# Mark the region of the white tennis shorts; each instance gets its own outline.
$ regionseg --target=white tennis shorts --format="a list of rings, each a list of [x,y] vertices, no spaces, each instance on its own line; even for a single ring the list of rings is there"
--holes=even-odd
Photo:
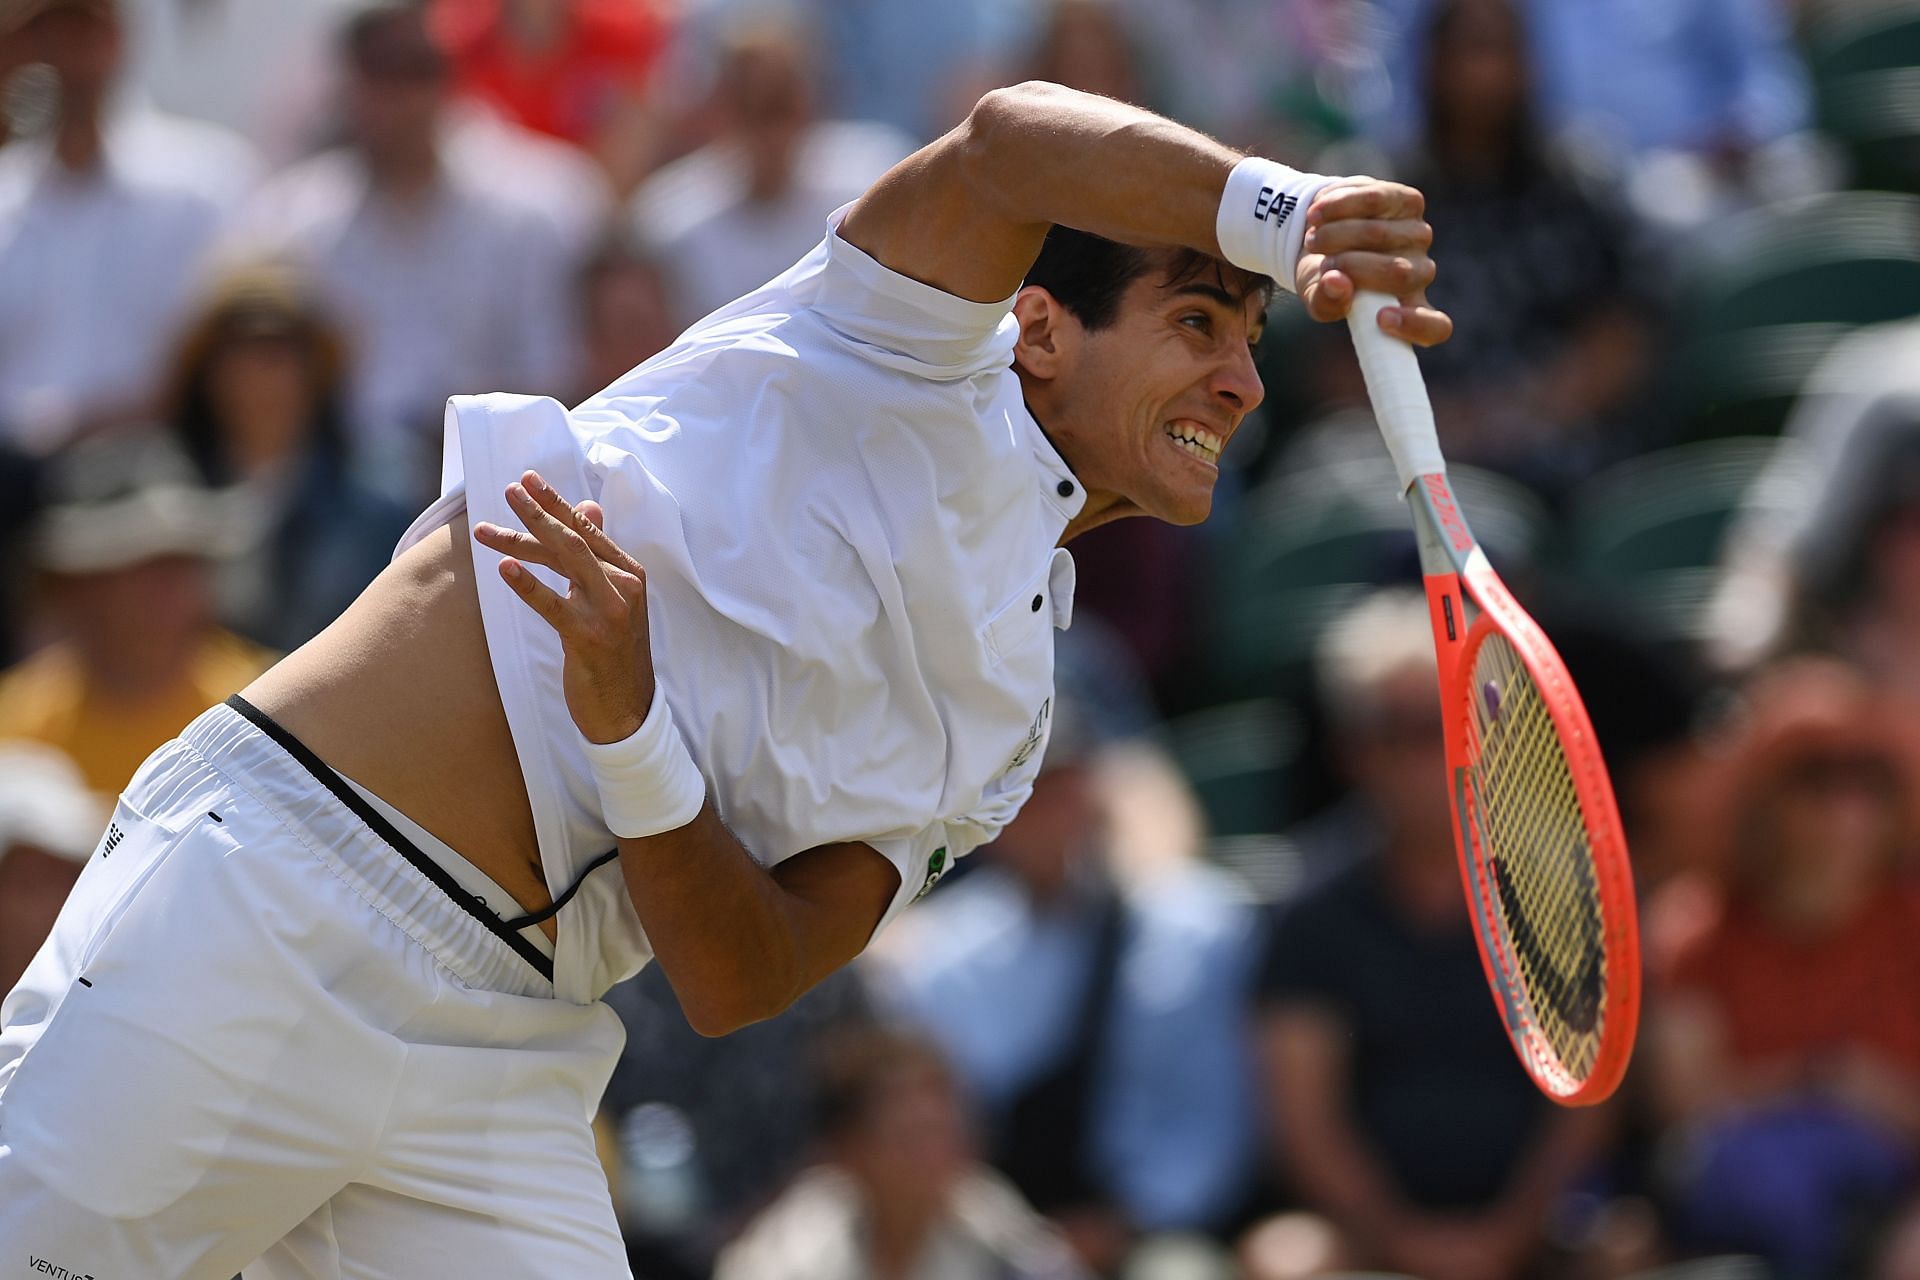
[[[563,1003],[529,961],[375,834],[294,758],[232,709],[209,710],[141,767],[45,945],[0,1009],[0,1280],[232,1280],[471,1277],[588,1280],[629,1275],[590,1121],[624,1037],[608,1006]]]

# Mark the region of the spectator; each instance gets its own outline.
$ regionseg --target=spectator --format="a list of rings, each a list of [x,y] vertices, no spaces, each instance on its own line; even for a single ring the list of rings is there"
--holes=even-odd
[[[129,91],[167,111],[218,124],[245,137],[274,169],[319,145],[315,124],[324,119],[331,33],[360,0],[276,0],[267,6],[239,0],[131,0],[125,12],[130,22]]]
[[[1323,144],[1341,140],[1354,129],[1356,117],[1368,113],[1367,98],[1384,94],[1383,71],[1372,30],[1375,16],[1366,0],[1187,0],[1179,5],[1153,0],[1115,0],[1142,42],[1151,94],[1163,110],[1234,145],[1306,161]],[[1350,172],[1344,167],[1328,167],[1327,172]]]
[[[1542,124],[1551,136],[1578,136],[1623,166],[1659,154],[1689,156],[1735,168],[1743,158],[1809,127],[1812,101],[1807,76],[1794,47],[1785,3],[1777,0],[1524,0],[1541,95]],[[1397,147],[1418,134],[1420,103],[1431,90],[1418,77],[1420,33],[1439,0],[1373,0],[1385,33],[1386,61],[1394,85],[1407,88],[1390,99],[1387,137]],[[1679,203],[1685,193],[1669,189],[1668,202]]]
[[[1858,661],[1877,686],[1907,700],[1920,700],[1920,462],[1920,322],[1906,321],[1863,329],[1842,340],[1815,368],[1786,426],[1782,446],[1750,491],[1727,539],[1724,573],[1713,604],[1711,650],[1720,665],[1735,670],[1751,668],[1770,655],[1812,647],[1836,650]]]
[[[977,1163],[956,1080],[935,1048],[912,1038],[875,1032],[834,1045],[825,1070],[820,1125],[828,1159],[796,1180],[721,1256],[714,1280],[1075,1280],[1082,1275],[1066,1248],[1008,1185]]]
[[[1033,31],[1033,6],[1026,0],[947,0],[938,4],[903,4],[895,0],[693,0],[689,5],[690,51],[698,60],[719,43],[715,35],[755,14],[782,13],[801,21],[816,34],[824,73],[819,80],[827,111],[838,119],[881,122],[920,144],[946,132],[995,81],[994,72],[1012,62]]]
[[[982,856],[986,862],[915,910],[878,946],[884,985],[906,1017],[942,1043],[992,1122],[994,1164],[1063,1229],[1091,1268],[1107,1272],[1145,1235],[1173,1231],[1221,1231],[1244,1207],[1256,1152],[1246,1117],[1254,1101],[1243,1014],[1257,951],[1256,921],[1221,875],[1196,861],[1193,848],[1140,851],[1141,869],[1123,883],[1113,864],[1119,833],[1110,826],[1124,784],[1128,800],[1158,793],[1160,811],[1142,819],[1198,831],[1193,801],[1167,763],[1124,765],[1116,729],[1130,718],[1124,687],[1083,678],[1091,668],[1079,626],[1060,639],[1061,675],[1042,771],[1022,811]]]
[[[1405,176],[1427,194],[1429,219],[1448,246],[1449,269],[1433,288],[1456,320],[1455,337],[1424,359],[1449,458],[1504,469],[1552,490],[1579,478],[1626,434],[1620,419],[1645,371],[1649,341],[1648,307],[1629,268],[1628,230],[1621,216],[1549,149],[1536,130],[1527,43],[1513,0],[1437,0],[1425,34],[1425,133]]]
[[[1268,1109],[1280,1170],[1309,1215],[1271,1221],[1250,1234],[1242,1250],[1252,1280],[1311,1275],[1338,1268],[1404,1270],[1428,1280],[1507,1280],[1537,1274],[1550,1208],[1598,1151],[1599,1124],[1593,1112],[1558,1112],[1524,1075],[1490,996],[1461,889],[1445,783],[1446,769],[1426,602],[1412,590],[1387,590],[1367,598],[1332,624],[1321,645],[1320,674],[1326,704],[1354,790],[1342,829],[1350,861],[1336,865],[1279,910],[1261,995]],[[1308,855],[1321,868],[1331,861],[1324,850]]]
[[[815,1152],[820,1053],[830,1040],[873,1025],[866,989],[853,970],[838,970],[783,1013],[722,1038],[703,1038],[690,1028],[662,971],[653,965],[606,997],[626,1028],[627,1042],[601,1105],[617,1134],[616,1200],[636,1274],[652,1280],[707,1280],[719,1250]]]
[[[1654,640],[1619,612],[1590,604],[1583,608],[1536,609],[1536,614],[1566,664],[1586,706],[1609,773],[1631,855],[1635,886],[1643,895],[1665,881],[1696,867],[1714,821],[1706,780],[1714,767],[1699,724],[1709,691],[1692,654]]]
[[[1914,1189],[1920,1135],[1920,955],[1920,895],[1900,865],[1920,840],[1914,807],[1920,775],[1896,719],[1856,674],[1829,659],[1798,659],[1763,672],[1751,686],[1745,715],[1727,743],[1723,871],[1704,888],[1675,883],[1655,906],[1657,959],[1665,978],[1649,1017],[1646,1053],[1666,1119],[1677,1144],[1675,1200],[1684,1239],[1695,1246],[1749,1250],[1769,1257],[1784,1278],[1868,1275],[1861,1232],[1883,1226]]]
[[[15,139],[0,151],[0,438],[36,451],[50,450],[87,428],[151,412],[166,337],[189,295],[197,266],[227,212],[254,179],[253,161],[244,144],[218,129],[128,107],[116,96],[125,40],[117,0],[29,0],[0,9],[0,42],[53,69],[58,107],[46,136]]]
[[[53,749],[24,741],[0,741],[0,999],[13,988],[50,931],[61,907],[95,845],[104,821],[98,804],[69,760]]]
[[[451,393],[487,390],[546,392],[564,385],[570,340],[565,298],[568,266],[551,222],[497,189],[514,181],[513,173],[495,172],[487,185],[442,154],[449,69],[415,8],[382,2],[360,10],[345,26],[339,47],[347,77],[348,146],[302,162],[272,179],[242,217],[234,248],[244,254],[278,255],[311,272],[329,306],[344,322],[356,355],[349,387],[347,420],[374,479],[383,489],[411,503],[432,492],[437,479],[444,400]]]
[[[228,277],[208,296],[186,333],[176,359],[170,425],[209,486],[242,486],[254,545],[220,565],[220,615],[246,637],[273,650],[291,651],[333,620],[384,567],[412,515],[365,484],[352,470],[345,416],[345,351],[343,341],[299,276],[263,267]]]
[[[450,103],[444,129],[443,162],[467,183],[484,189],[534,215],[552,232],[564,262],[577,265],[596,246],[615,213],[613,189],[598,163],[579,148],[495,115],[483,103]],[[511,181],[500,182],[501,175],[511,175]]]
[[[584,148],[595,156],[618,193],[629,192],[651,167],[659,141],[655,114],[648,101],[648,86],[670,32],[665,7],[654,0],[431,0],[428,23],[451,57],[456,87],[517,124]]]
[[[580,268],[578,282],[582,343],[572,403],[594,396],[672,342],[678,331],[672,322],[661,265],[626,236],[617,234],[608,235]]]
[[[722,133],[717,141],[661,169],[635,194],[634,227],[667,275],[676,324],[685,326],[773,278],[801,258],[820,240],[828,214],[855,198],[913,147],[909,139],[884,125],[815,119],[816,72],[801,30],[790,23],[763,16],[732,28],[724,43],[716,89]]]
[[[89,788],[107,798],[123,790],[144,758],[206,708],[250,682],[266,666],[266,655],[214,624],[210,560],[234,549],[240,536],[229,505],[196,481],[190,464],[161,434],[104,438],[72,446],[52,461],[32,559],[40,573],[50,642],[0,676],[0,738],[28,738],[51,744],[73,759]]]
[[[1111,0],[1053,0],[1037,39],[1026,78],[1045,80],[1143,106],[1147,98],[1133,32],[1123,11]]]

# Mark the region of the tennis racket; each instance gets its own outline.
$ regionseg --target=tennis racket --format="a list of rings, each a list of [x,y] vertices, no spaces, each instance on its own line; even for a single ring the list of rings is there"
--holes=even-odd
[[[1365,292],[1357,298],[1348,320],[1373,406],[1412,514],[1438,657],[1449,789],[1459,858],[1482,963],[1507,1030],[1524,1068],[1547,1095],[1565,1106],[1598,1104],[1615,1090],[1628,1062],[1638,1025],[1640,966],[1635,900],[1627,851],[1610,781],[1586,711],[1558,653],[1490,567],[1450,488],[1423,380],[1412,347],[1378,329],[1377,315],[1392,299]]]

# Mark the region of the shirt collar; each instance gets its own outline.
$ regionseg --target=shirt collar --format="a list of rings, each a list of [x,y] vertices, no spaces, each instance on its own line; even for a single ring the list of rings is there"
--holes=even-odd
[[[1086,500],[1085,489],[1023,400],[1020,414],[1038,470],[1044,499],[1062,518],[1062,530],[1081,512]]]

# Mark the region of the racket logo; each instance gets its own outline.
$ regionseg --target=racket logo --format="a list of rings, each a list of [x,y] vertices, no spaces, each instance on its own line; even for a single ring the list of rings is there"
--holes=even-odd
[[[1442,531],[1453,549],[1460,552],[1468,552],[1474,547],[1474,539],[1463,518],[1444,475],[1435,473],[1421,477],[1421,482],[1427,492]]]
[[[1567,1028],[1588,1034],[1597,1028],[1604,995],[1604,953],[1596,915],[1583,915],[1578,937],[1572,941],[1579,958],[1571,973],[1554,954],[1557,949],[1540,933],[1523,904],[1524,895],[1517,891],[1504,859],[1495,858],[1489,861],[1509,934],[1535,999],[1542,1000]],[[1567,859],[1591,891],[1591,876],[1587,857]]]

